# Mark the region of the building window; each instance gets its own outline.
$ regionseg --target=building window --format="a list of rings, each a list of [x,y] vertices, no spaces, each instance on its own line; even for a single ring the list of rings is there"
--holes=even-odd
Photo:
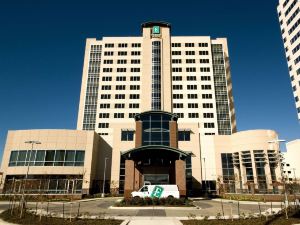
[[[173,76],[172,79],[174,81],[182,81],[182,76]]]
[[[172,55],[181,55],[181,51],[172,51]]]
[[[129,118],[134,118],[137,113],[129,113]]]
[[[195,59],[186,59],[186,64],[194,64],[195,63]]]
[[[209,63],[209,59],[200,59],[200,63],[204,63],[203,64]]]
[[[125,108],[125,104],[123,103],[116,103],[115,106],[115,108]]]
[[[116,90],[125,90],[126,88],[126,86],[124,85],[116,85]]]
[[[109,128],[109,123],[99,123],[98,126],[98,128]]]
[[[202,99],[212,99],[212,94],[202,94]]]
[[[125,99],[125,94],[115,94],[115,99]]]
[[[111,86],[109,85],[104,85],[100,88],[103,90],[111,90]]]
[[[125,51],[119,51],[118,54],[118,56],[126,56],[127,54],[127,52]]]
[[[186,72],[196,72],[196,68],[194,67],[187,67],[186,70]]]
[[[173,99],[183,99],[183,94],[173,94]]]
[[[139,51],[132,51],[131,54],[133,56],[137,56],[141,55],[141,52]]]
[[[101,103],[100,106],[100,108],[110,108],[110,104],[105,103]]]
[[[104,62],[102,63],[107,64],[113,64],[113,60],[104,60]]]
[[[117,68],[117,72],[126,72],[126,68]]]
[[[131,68],[131,72],[140,72],[140,68]]]
[[[38,150],[30,151],[24,150],[20,150],[18,151],[12,151],[10,157],[9,163],[9,167],[16,166],[26,166],[30,163],[30,166],[82,166],[84,165],[84,161],[85,151],[79,150]],[[72,156],[74,157],[69,157]]]
[[[211,85],[201,85],[201,89],[204,90],[211,90]]]
[[[139,103],[129,103],[129,108],[139,108]]]
[[[188,113],[188,118],[199,118],[199,113]]]
[[[187,89],[190,90],[197,90],[197,85],[187,85]]]
[[[131,47],[132,45],[132,48],[137,48],[141,47],[141,43],[132,43]]]
[[[197,81],[196,76],[187,76],[187,81],[196,81],[196,79]]]
[[[202,106],[203,104],[203,108],[213,108],[213,103],[203,103]]]
[[[112,77],[110,77],[104,76],[103,78],[102,76],[102,81],[112,81]]]
[[[138,76],[131,76],[130,79],[130,81],[140,81],[140,77]]]
[[[215,128],[215,127],[214,123],[204,123],[204,128]]]
[[[210,53],[207,51],[199,51],[199,55],[208,55]]]
[[[183,103],[174,103],[173,106],[173,108],[183,108]]]
[[[109,113],[99,113],[99,118],[109,118]]]
[[[186,51],[185,54],[188,55],[195,55],[195,51]]]
[[[128,130],[122,130],[121,133],[121,141],[133,141],[134,137],[134,131]]]
[[[110,73],[112,72],[112,68],[103,68],[103,72]]]
[[[113,48],[114,46],[114,44],[112,43],[106,43],[105,46],[105,48]]]
[[[211,77],[209,76],[201,76],[201,81],[210,81],[211,79]]]
[[[188,103],[188,108],[198,108],[198,103]]]
[[[200,72],[210,72],[210,68],[208,67],[200,67]]]
[[[114,54],[114,52],[112,51],[105,51],[104,54],[104,56],[113,56]]]
[[[118,46],[120,48],[127,48],[128,46],[128,44],[126,43],[119,43]]]
[[[109,94],[101,94],[101,99],[111,99],[111,95]]]
[[[130,90],[140,90],[140,85],[130,85]]]
[[[178,131],[178,141],[190,141],[190,131]]]
[[[194,47],[194,43],[185,43],[185,47]]]
[[[114,118],[124,118],[124,113],[114,113]]]
[[[174,67],[173,69],[172,67],[172,72],[182,72],[182,68],[178,67]]]
[[[138,94],[130,94],[129,98],[132,99],[139,99],[140,97],[140,95]]]
[[[223,182],[228,193],[235,193],[235,180],[234,171],[233,158],[231,153],[221,153],[222,171],[223,178]]]
[[[123,59],[118,59],[117,62],[117,64],[127,64],[127,60]]]
[[[173,90],[182,90],[183,86],[181,85],[173,85]]]
[[[208,47],[208,43],[199,43],[199,45],[197,46],[202,47]]]
[[[184,113],[176,113],[176,114],[178,117],[179,118],[184,118]]]
[[[131,64],[140,64],[140,59],[132,59],[131,62]]]
[[[187,95],[188,99],[197,99],[198,97],[198,95],[196,94],[189,94]]]
[[[212,113],[203,113],[203,118],[214,118],[214,114]]]
[[[172,47],[181,47],[181,43],[172,43]]]
[[[124,76],[117,76],[116,79],[116,81],[126,81],[126,77]]]
[[[182,62],[182,60],[180,59],[172,59],[172,63],[175,64],[181,64]]]

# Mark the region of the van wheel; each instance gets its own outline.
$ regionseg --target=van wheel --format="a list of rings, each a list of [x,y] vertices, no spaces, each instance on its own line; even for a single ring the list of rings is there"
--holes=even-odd
[[[134,201],[137,201],[141,198],[139,196],[135,196],[133,197]]]

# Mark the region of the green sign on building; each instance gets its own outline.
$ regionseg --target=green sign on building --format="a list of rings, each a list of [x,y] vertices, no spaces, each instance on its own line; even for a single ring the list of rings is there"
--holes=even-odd
[[[159,186],[155,186],[151,194],[151,198],[157,197],[155,198],[160,198],[164,189],[164,188]]]
[[[160,34],[160,27],[158,26],[153,26],[152,30],[152,34]]]

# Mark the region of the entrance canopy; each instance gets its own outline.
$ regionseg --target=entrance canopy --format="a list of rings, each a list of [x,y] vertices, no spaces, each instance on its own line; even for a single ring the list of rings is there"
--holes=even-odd
[[[181,159],[185,159],[187,157],[192,155],[192,153],[190,152],[186,152],[179,149],[161,145],[151,145],[147,146],[143,146],[128,150],[121,153],[122,156],[127,159],[134,159],[138,157],[139,158],[144,155],[146,156],[150,154],[149,153],[157,154],[157,157],[159,157],[163,155],[168,155],[173,158]]]

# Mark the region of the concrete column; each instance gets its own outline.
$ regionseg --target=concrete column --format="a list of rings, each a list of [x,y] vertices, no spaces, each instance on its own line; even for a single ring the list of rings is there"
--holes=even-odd
[[[134,161],[132,160],[125,160],[125,178],[124,193],[124,197],[127,198],[131,196],[131,193],[134,189],[134,183],[135,181],[134,177],[135,173],[135,168]]]
[[[136,147],[141,147],[142,145],[142,121],[136,121],[136,125],[135,140],[135,147],[138,148]]]
[[[177,122],[175,121],[171,121],[169,122],[170,138],[170,147],[174,148],[178,148],[178,133]]]
[[[176,185],[178,186],[180,194],[180,196],[186,196],[186,165],[185,161],[181,160],[176,160],[175,163],[175,167]]]

